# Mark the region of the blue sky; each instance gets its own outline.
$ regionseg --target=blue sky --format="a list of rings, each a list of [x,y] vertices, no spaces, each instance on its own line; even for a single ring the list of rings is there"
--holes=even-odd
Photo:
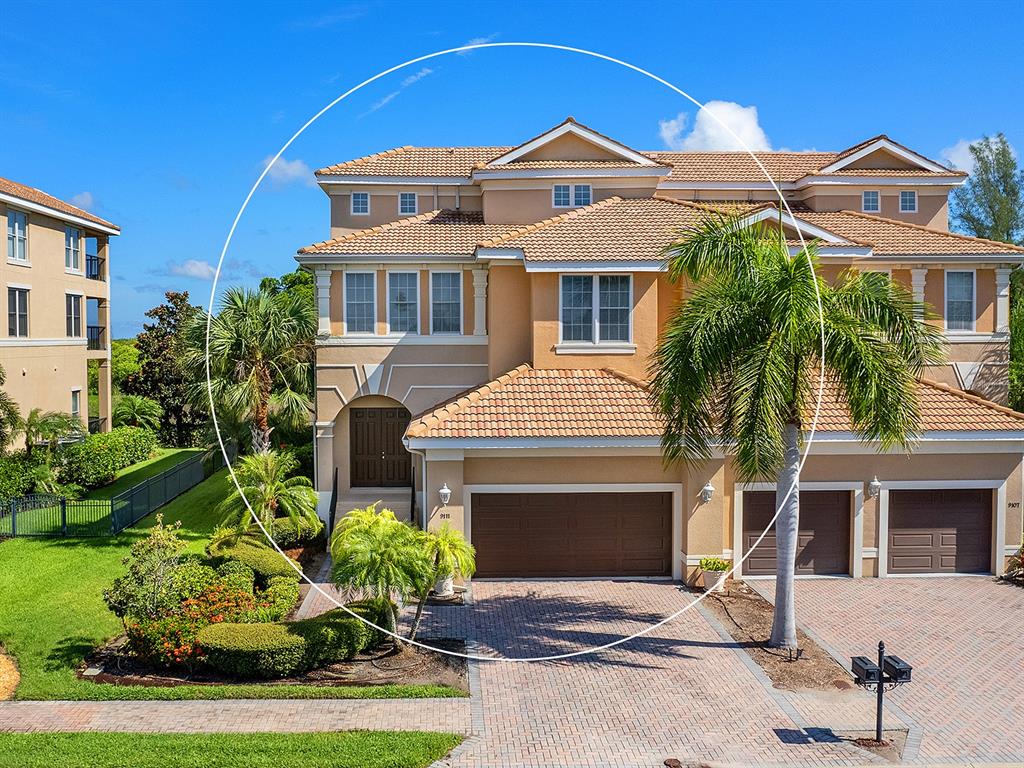
[[[78,203],[123,227],[113,246],[114,336],[133,335],[166,289],[186,289],[204,305],[211,290],[207,265],[216,263],[231,220],[266,160],[315,112],[345,90],[375,73],[415,56],[477,40],[550,42],[586,48],[627,60],[670,80],[702,102],[720,101],[744,136],[772,148],[836,150],[882,132],[932,157],[986,133],[1005,132],[1012,145],[1024,148],[1024,64],[1019,49],[1024,3],[936,4],[894,3],[876,7],[885,19],[849,3],[536,3],[524,2],[418,3],[358,2],[254,3],[22,3],[7,4],[0,30],[0,174]],[[328,201],[304,171],[399,145],[514,144],[570,116],[639,149],[707,146],[721,139],[684,99],[636,73],[580,55],[543,50],[493,49],[443,57],[390,75],[334,108],[290,148],[277,176],[257,192],[228,254],[228,284],[292,270],[295,248],[328,236]]]

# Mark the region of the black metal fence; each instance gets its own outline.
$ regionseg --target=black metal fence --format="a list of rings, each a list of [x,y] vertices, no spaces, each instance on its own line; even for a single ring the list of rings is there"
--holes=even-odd
[[[206,454],[198,454],[108,500],[93,499],[73,500],[50,494],[35,494],[0,502],[0,537],[98,537],[116,535],[191,488],[225,465],[223,457],[218,449]],[[229,447],[229,455],[234,459],[234,451]]]

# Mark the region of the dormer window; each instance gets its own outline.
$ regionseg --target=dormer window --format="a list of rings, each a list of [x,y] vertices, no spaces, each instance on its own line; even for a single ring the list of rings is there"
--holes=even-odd
[[[876,190],[871,191],[864,191],[862,194],[862,211],[868,213],[880,213],[880,193]]]
[[[558,208],[583,207],[591,204],[592,200],[592,192],[591,185],[587,184],[578,184],[574,185],[566,184],[557,184],[553,186],[553,194],[552,201],[553,207]]]
[[[366,192],[353,192],[351,196],[351,215],[369,215],[370,211],[370,195]]]
[[[917,192],[912,190],[900,192],[900,213],[916,213],[918,209],[917,200]]]

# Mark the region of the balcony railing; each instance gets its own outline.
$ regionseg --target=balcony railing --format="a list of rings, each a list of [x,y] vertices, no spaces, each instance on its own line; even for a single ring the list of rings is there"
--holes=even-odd
[[[105,267],[105,260],[96,255],[92,255],[86,254],[86,277],[93,280],[106,281],[104,265]]]
[[[106,419],[102,417],[89,417],[88,424],[88,430],[90,434],[95,434],[103,431],[106,421]]]
[[[106,349],[105,334],[105,328],[101,326],[88,325],[87,328],[87,350],[102,350]]]

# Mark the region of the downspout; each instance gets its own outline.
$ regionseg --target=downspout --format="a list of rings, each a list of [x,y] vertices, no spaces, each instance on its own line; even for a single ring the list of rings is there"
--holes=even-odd
[[[458,185],[456,185],[455,190],[455,210],[461,210],[461,187]]]
[[[402,438],[406,448],[410,453],[421,457],[422,473],[422,478],[421,487],[423,495],[422,524],[422,529],[426,532],[428,521],[426,508],[427,496],[427,491],[426,487],[427,481],[427,464],[426,451],[414,449],[409,446],[408,438]]]
[[[436,184],[432,186],[433,198],[433,204],[432,209],[437,211],[438,207],[438,187]]]

